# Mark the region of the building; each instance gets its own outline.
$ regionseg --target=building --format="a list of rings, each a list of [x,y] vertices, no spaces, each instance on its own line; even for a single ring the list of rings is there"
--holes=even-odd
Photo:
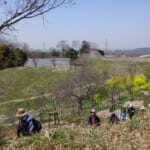
[[[126,56],[122,51],[118,50],[113,53],[114,57],[126,57]]]
[[[70,66],[70,58],[29,58],[26,63],[25,66],[34,67],[50,66]]]
[[[72,62],[72,65],[81,66],[87,63],[91,60],[96,59],[104,57],[103,56],[99,50],[93,48],[89,48],[91,49],[88,49],[83,53],[78,57],[80,58],[78,58]]]

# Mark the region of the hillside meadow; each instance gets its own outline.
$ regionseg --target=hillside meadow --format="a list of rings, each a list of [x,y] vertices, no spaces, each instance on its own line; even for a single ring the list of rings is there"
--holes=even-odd
[[[119,124],[112,126],[110,126],[108,118],[104,119],[100,117],[102,121],[102,126],[95,128],[87,127],[87,121],[90,111],[92,107],[91,102],[84,98],[83,103],[83,111],[80,115],[76,113],[72,116],[69,111],[70,105],[66,103],[62,103],[61,107],[66,111],[60,118],[62,122],[66,122],[66,126],[62,125],[61,128],[51,128],[53,129],[44,128],[40,134],[34,135],[30,137],[21,137],[20,139],[16,137],[16,125],[12,127],[4,127],[0,127],[0,144],[3,149],[13,149],[17,150],[26,149],[37,149],[41,150],[66,149],[70,150],[75,149],[96,150],[118,150],[122,149],[125,150],[148,149],[150,148],[149,141],[150,118],[150,114],[146,114],[144,118],[143,118],[138,115],[139,109],[136,110],[136,116],[133,121],[122,122]],[[0,98],[0,102],[3,102],[20,99],[27,99],[31,97],[43,95],[51,92],[60,85],[70,80],[74,77],[79,73],[80,73],[80,69],[63,70],[55,71],[49,67],[32,68],[28,67],[24,67],[22,68],[11,68],[0,71],[1,80],[0,80],[3,85],[0,89],[1,93]],[[93,61],[91,67],[101,73],[105,73],[108,79],[118,75],[126,75],[134,72],[134,74],[139,74],[141,73],[146,75],[149,82],[149,76],[150,64],[145,62],[141,62],[111,61],[97,59]],[[30,100],[30,104],[26,101],[22,102],[18,102],[8,103],[0,106],[0,113],[10,117],[10,113],[16,114],[17,108],[22,107],[30,111],[33,116],[38,117],[40,103],[37,103],[36,99]],[[104,104],[98,103],[96,104],[95,108],[97,112],[101,110],[107,109],[106,105],[107,94],[107,90],[102,88],[95,89],[95,92],[101,95],[100,99],[104,101]],[[139,92],[136,92],[133,99],[143,101],[145,106],[148,106],[149,96]],[[120,101],[116,103],[116,109],[120,109],[125,102],[129,100],[128,93],[123,91]],[[52,111],[54,110],[53,106],[53,102],[51,97],[43,97],[42,101],[47,108]],[[47,118],[46,111],[45,111],[45,117],[43,118]],[[43,123],[49,121],[45,119]],[[2,122],[7,124],[7,121],[3,121]],[[131,67],[135,69],[131,71]],[[144,146],[140,145],[144,143]],[[149,90],[146,91],[149,93]]]
[[[150,137],[150,114],[148,113],[143,117],[138,115],[134,116],[133,121],[129,120],[125,122],[120,122],[119,124],[109,125],[109,119],[101,119],[101,126],[97,127],[93,127],[87,126],[87,118],[81,117],[82,123],[78,124],[72,123],[74,124],[69,124],[60,128],[48,129],[44,129],[40,134],[36,134],[28,137],[24,137],[18,138],[16,136],[15,127],[7,129],[3,127],[3,130],[0,130],[1,136],[6,137],[2,140],[1,138],[0,142],[2,146],[0,147],[4,150],[38,150],[66,150],[64,149],[71,150],[146,150],[150,149],[150,145],[149,141]]]
[[[70,71],[55,71],[50,67],[30,68],[32,67],[24,67],[22,68],[10,68],[3,70],[0,71],[0,83],[1,81],[0,90],[0,102],[2,102],[12,100],[27,98],[44,94],[49,93],[55,88],[62,83],[70,79],[74,76],[75,73]]]
[[[19,107],[23,107],[28,110],[37,111],[38,111],[39,107],[40,107],[38,102],[37,104],[37,98],[34,99],[29,102],[27,101],[30,97],[34,97],[50,93],[56,88],[63,83],[64,83],[76,76],[80,71],[80,69],[61,70],[57,71],[53,69],[50,67],[41,67],[37,68],[27,67],[21,67],[16,68],[11,68],[5,69],[0,71],[0,83],[1,81],[0,88],[0,104],[4,102],[8,102],[7,104],[1,105],[0,106],[0,113],[4,114],[8,114],[10,112],[15,112]],[[135,74],[143,73],[147,75],[149,78],[150,63],[138,62],[116,61],[106,60],[96,59],[98,60],[93,60],[92,63],[91,67],[99,72],[102,72],[106,74],[108,79],[114,77],[112,76],[130,74],[130,67],[134,67]],[[48,109],[52,111],[54,109],[52,105],[52,101],[51,97],[43,97],[43,102],[48,108]],[[100,88],[95,90],[98,94],[99,92],[101,96],[101,99],[105,100],[107,97],[106,89]],[[120,100],[121,105],[124,101],[128,100],[127,95],[125,92],[125,96],[123,96],[121,102]],[[9,103],[9,101],[17,100],[21,100],[19,99],[23,99],[26,101],[22,102],[17,102]],[[85,102],[85,107],[89,107],[92,105],[89,103]],[[61,106],[64,108],[71,107],[66,105]],[[99,108],[102,109],[103,105]]]
[[[75,76],[79,71],[80,70],[67,70],[69,71],[63,70],[59,71],[55,71],[50,67],[41,67],[37,68],[27,67],[23,67],[21,68],[11,68],[5,69],[0,71],[0,84],[1,82],[0,89],[0,102],[4,102],[6,101],[19,99],[28,98],[33,96],[37,96],[44,93],[44,94],[49,93],[54,90],[57,86]],[[130,72],[125,71],[131,66],[135,66],[136,73],[149,73],[150,65],[150,63],[139,62],[113,61],[109,61],[98,59],[92,62],[92,68],[98,70],[99,72],[103,72],[108,73],[110,77],[114,76],[118,74],[129,74]]]

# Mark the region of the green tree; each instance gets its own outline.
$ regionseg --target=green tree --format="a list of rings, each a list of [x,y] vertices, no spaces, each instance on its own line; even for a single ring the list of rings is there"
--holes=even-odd
[[[51,53],[52,56],[57,58],[58,57],[60,56],[60,52],[55,50],[54,49]]]
[[[100,93],[95,93],[93,96],[93,100],[97,103],[98,103],[100,108],[102,108],[104,105],[104,100],[101,96]]]
[[[71,48],[65,52],[65,57],[73,59],[73,60],[77,58],[78,56],[78,52],[72,48]]]
[[[14,58],[13,52],[11,51],[8,45],[3,44],[1,45],[0,46],[0,69],[3,69],[8,67],[12,67],[13,65],[12,61]]]
[[[19,66],[24,65],[25,61],[27,60],[27,56],[23,51],[23,50],[17,48],[13,50],[14,49],[11,49],[9,45],[2,44],[1,46],[0,44],[0,69],[3,69],[9,67]]]
[[[99,49],[98,48],[99,53],[104,56],[104,51]]]
[[[14,56],[13,65],[16,66],[20,66],[24,65],[24,64],[27,59],[27,55],[23,52],[24,51],[18,48],[14,50],[13,49]]]
[[[79,49],[80,54],[84,53],[86,49],[87,50],[88,48],[92,48],[90,46],[90,43],[87,41],[82,41],[82,44],[80,50]]]
[[[133,91],[136,92],[140,90],[138,89],[141,89],[147,85],[147,77],[145,75],[141,74],[138,75],[137,74],[134,78],[133,86],[134,84],[133,89]]]

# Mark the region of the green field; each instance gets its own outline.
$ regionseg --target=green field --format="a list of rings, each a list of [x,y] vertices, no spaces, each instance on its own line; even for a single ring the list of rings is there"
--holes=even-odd
[[[11,100],[27,98],[29,97],[41,95],[44,93],[49,93],[59,85],[64,82],[70,79],[77,73],[71,70],[69,71],[54,71],[49,67],[43,67],[37,68],[25,67],[23,68],[10,68],[3,70],[0,71],[0,81],[2,81],[2,83],[0,87],[0,94],[1,92],[0,98],[0,102],[8,101]],[[137,71],[137,73],[144,72],[150,69],[150,63],[134,63],[122,61],[123,62],[113,61],[108,61],[98,59],[98,60],[94,61],[92,67],[98,71],[107,73],[111,76],[119,74],[124,74],[125,72],[125,68],[131,66],[135,66]]]
[[[75,73],[70,71],[54,71],[49,67],[43,67],[37,68],[25,67],[21,69],[19,68],[11,68],[3,70],[0,71],[0,81],[2,81],[3,85],[3,87],[0,87],[1,93],[0,98],[0,102],[8,101],[11,100],[27,98],[44,94],[49,93],[55,88],[62,83],[70,79],[74,76]]]
[[[58,71],[54,71],[52,68],[48,67],[33,68],[31,67],[25,67],[21,68],[10,68],[3,70],[0,71],[0,80],[4,84],[1,84],[0,89],[0,103],[13,100],[23,99],[27,99],[30,97],[39,96],[45,94],[50,93],[57,87],[64,82],[71,79],[72,78],[79,72],[78,70]],[[93,68],[100,72],[103,72],[110,78],[116,75],[121,75],[128,74],[128,72],[126,72],[126,68],[131,67],[129,66],[134,66],[136,69],[137,74],[140,73],[148,73],[146,72],[150,70],[150,63],[146,63],[119,61],[121,62],[115,61],[109,61],[98,59],[93,61],[92,68]],[[26,101],[24,102],[13,103],[7,104],[0,106],[0,113],[4,114],[11,110],[16,111],[18,107],[23,107],[27,109],[29,109],[28,107],[33,110],[38,110],[38,106],[39,107],[37,103],[35,103],[36,99],[31,101],[30,102],[30,107]],[[102,99],[106,99],[106,91],[102,89],[95,89],[97,90],[95,91],[100,93]],[[51,99],[50,97],[48,101],[47,98],[44,101],[45,105],[47,105],[48,109],[52,110],[52,103]],[[123,98],[121,103],[129,99],[127,95]],[[89,108],[91,104],[86,102],[88,105],[84,106]],[[67,106],[63,106],[64,108],[69,106],[65,105]]]
[[[145,149],[150,147],[149,143],[146,139],[150,139],[149,134],[150,125],[149,122],[150,118],[148,114],[143,121],[139,115],[139,109],[136,109],[136,116],[132,123],[130,120],[124,123],[121,123],[112,127],[109,125],[108,118],[106,119],[101,118],[102,124],[99,128],[91,128],[87,127],[87,121],[91,107],[92,109],[91,102],[87,99],[83,99],[83,111],[80,115],[77,113],[72,116],[70,114],[70,104],[62,102],[61,105],[63,111],[60,117],[62,122],[67,122],[67,126],[60,129],[54,130],[48,130],[41,133],[41,134],[30,137],[18,139],[16,141],[16,126],[8,128],[9,127],[0,127],[0,146],[5,146],[10,149],[26,149],[30,146],[31,149],[47,150],[56,149],[66,149],[70,150],[75,149],[87,149],[85,148],[108,150],[106,149],[115,150],[125,149],[134,150],[141,148],[138,143],[141,139],[145,139],[145,145]],[[17,99],[26,99],[33,96],[37,96],[42,95],[46,93],[50,93],[63,82],[66,82],[75,76],[81,71],[77,70],[59,71],[55,71],[48,67],[43,67],[35,69],[28,67],[22,68],[11,68],[0,71],[1,81],[3,84],[0,89],[1,91],[0,102],[10,101]],[[129,74],[128,69],[133,65],[135,69],[135,74],[141,73],[146,75],[149,82],[149,77],[150,63],[139,63],[122,61],[118,62],[119,61],[94,60],[92,65],[92,69],[93,68],[102,73],[102,72],[106,74],[108,79],[114,77],[112,76]],[[0,114],[5,114],[10,117],[15,115],[17,108],[22,107],[28,110],[32,110],[31,114],[35,117],[39,117],[38,115],[40,106],[36,99],[31,101],[28,103],[27,101],[14,103],[10,103],[0,106]],[[147,108],[149,99],[149,95],[144,95],[139,92],[135,92],[134,95],[135,100],[140,100],[144,101],[144,104]],[[127,91],[123,91],[120,101],[116,103],[116,109],[121,108],[124,103],[129,100],[128,96]],[[53,103],[51,97],[43,98],[41,99],[48,110],[52,111],[54,110]],[[100,93],[101,99],[105,101],[107,98],[107,90],[100,87],[95,90],[96,93]],[[101,110],[107,109],[106,102],[102,105],[98,103],[95,107],[97,112]],[[43,123],[48,121],[47,118],[48,118],[47,109],[43,113]],[[9,123],[6,119],[5,121],[1,121],[1,123]],[[117,141],[120,141],[118,146]],[[71,125],[73,122],[73,127]],[[14,119],[17,121],[17,118]],[[136,141],[134,140],[136,137]],[[123,147],[119,145],[123,145]],[[130,135],[130,142],[129,138]]]

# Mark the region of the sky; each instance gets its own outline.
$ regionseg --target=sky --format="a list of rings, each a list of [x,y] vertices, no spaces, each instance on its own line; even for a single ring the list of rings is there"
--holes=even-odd
[[[100,49],[105,49],[107,40],[107,46],[109,50],[124,49],[130,49],[137,48],[150,47],[150,0],[73,0],[77,3],[75,5],[67,6],[63,6],[59,8],[54,9],[45,15],[45,20],[43,24],[41,17],[34,18],[29,20],[24,20],[17,25],[18,32],[16,34],[18,42],[24,42],[29,44],[30,48],[37,49],[48,49],[56,46],[58,42],[62,40],[67,40],[69,44],[74,40],[82,41],[85,40],[97,43]]]

